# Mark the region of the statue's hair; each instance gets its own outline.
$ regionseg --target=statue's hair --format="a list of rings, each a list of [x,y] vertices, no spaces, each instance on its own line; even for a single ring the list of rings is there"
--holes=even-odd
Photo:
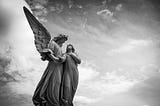
[[[68,40],[68,36],[66,35],[60,34],[52,39],[56,42],[61,39],[65,39],[66,42]]]
[[[75,49],[72,44],[68,44],[66,48],[66,53],[68,53],[68,47],[71,46],[72,47],[72,51],[75,52]]]

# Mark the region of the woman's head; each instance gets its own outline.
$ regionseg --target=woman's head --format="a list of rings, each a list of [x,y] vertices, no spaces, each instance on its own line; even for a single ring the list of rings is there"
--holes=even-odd
[[[72,44],[68,44],[66,49],[66,53],[73,52],[75,52],[75,50]]]

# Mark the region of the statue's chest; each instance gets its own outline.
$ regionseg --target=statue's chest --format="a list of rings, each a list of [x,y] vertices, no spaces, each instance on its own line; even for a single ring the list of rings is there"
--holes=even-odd
[[[60,47],[57,45],[55,45],[54,50],[55,56],[58,57],[56,56],[61,56],[62,55],[62,51]]]

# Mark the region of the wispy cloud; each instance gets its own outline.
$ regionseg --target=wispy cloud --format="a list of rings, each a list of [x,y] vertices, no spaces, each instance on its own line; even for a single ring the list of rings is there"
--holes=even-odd
[[[147,46],[151,46],[152,42],[151,40],[145,40],[141,39],[143,40],[129,39],[127,42],[120,45],[118,45],[120,46],[116,48],[109,51],[108,54],[112,54],[110,55],[118,53],[130,52],[135,50],[139,48],[143,48]]]

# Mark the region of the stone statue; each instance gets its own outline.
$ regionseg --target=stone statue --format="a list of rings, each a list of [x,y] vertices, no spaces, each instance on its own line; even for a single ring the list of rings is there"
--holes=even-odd
[[[77,64],[80,64],[81,62],[80,58],[78,56],[75,52],[74,46],[70,44],[67,46],[66,53],[62,54],[62,52],[61,48],[64,42],[68,40],[68,36],[64,35],[61,34],[53,38],[51,38],[51,36],[44,26],[34,17],[26,7],[23,7],[26,17],[34,34],[35,41],[35,45],[37,50],[40,54],[43,61],[47,60],[48,62],[49,60],[48,65],[41,78],[37,86],[32,99],[35,106],[73,106],[73,99],[77,88],[78,82],[78,73]]]
[[[64,63],[64,67],[63,65],[64,72],[62,80],[61,95],[61,101],[62,105],[60,106],[73,106],[73,99],[77,88],[79,76],[79,74],[78,70],[77,65],[81,63],[81,60],[75,51],[74,47],[72,47],[74,46],[70,44],[68,45],[67,46],[66,51],[65,55],[66,53],[66,61]]]

